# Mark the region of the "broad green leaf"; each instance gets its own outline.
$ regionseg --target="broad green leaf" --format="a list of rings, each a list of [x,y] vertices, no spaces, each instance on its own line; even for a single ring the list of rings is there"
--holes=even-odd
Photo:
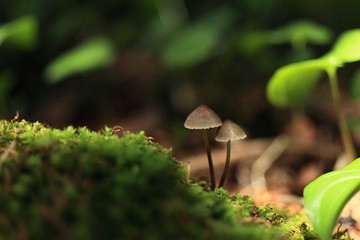
[[[46,79],[48,83],[55,83],[60,81],[72,75],[88,71],[94,69],[103,67],[108,65],[112,62],[114,55],[114,47],[111,41],[105,38],[100,37],[94,38],[87,41],[60,56],[48,65],[45,72]]]
[[[323,71],[329,66],[329,62],[325,60],[321,59],[315,59],[317,60],[312,60],[295,63],[287,65],[277,70],[271,78],[267,86],[267,95],[268,99],[273,105],[281,107],[294,106],[292,107],[298,106],[303,103],[305,98],[314,87]]]
[[[343,169],[327,173],[321,176],[308,185],[304,190],[304,205],[310,220],[317,234],[324,240],[332,239],[331,238],[334,226],[343,208],[353,195],[360,190],[360,157]]]
[[[37,21],[35,17],[31,15],[28,16],[25,16],[9,23],[0,26],[0,46],[3,45],[10,46],[17,49],[22,50],[29,50],[36,46],[38,35],[38,26]]]
[[[351,62],[360,61],[360,29],[353,29],[355,30],[351,30],[347,31],[340,35],[337,41],[332,49],[327,55],[330,56],[337,58],[339,62],[345,63],[347,62]]]

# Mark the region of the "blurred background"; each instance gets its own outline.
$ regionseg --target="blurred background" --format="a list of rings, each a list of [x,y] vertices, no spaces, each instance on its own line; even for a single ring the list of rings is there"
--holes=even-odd
[[[11,119],[18,110],[20,117],[32,121],[44,122],[54,127],[62,128],[68,125],[87,126],[94,130],[100,130],[104,125],[113,126],[119,125],[131,131],[144,131],[166,147],[173,147],[175,156],[182,156],[200,146],[202,138],[183,128],[183,123],[189,113],[200,104],[205,104],[215,110],[222,119],[231,119],[244,127],[250,139],[263,138],[273,138],[287,130],[292,117],[288,109],[275,109],[267,101],[265,91],[267,82],[277,68],[292,62],[318,57],[327,52],[338,35],[345,30],[360,27],[359,9],[360,1],[346,0],[292,0],[244,0],[222,1],[216,0],[200,1],[178,0],[18,0],[1,0],[0,5],[0,119]],[[317,92],[309,101],[305,110],[306,126],[296,131],[304,133],[313,125],[326,126],[337,135],[336,122],[326,82],[322,81]],[[354,63],[339,73],[342,90],[345,97],[351,94],[351,80],[360,64]],[[355,102],[346,110],[351,113],[359,111]]]

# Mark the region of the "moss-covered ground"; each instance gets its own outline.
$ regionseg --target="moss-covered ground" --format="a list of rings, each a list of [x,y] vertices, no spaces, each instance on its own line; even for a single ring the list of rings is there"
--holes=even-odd
[[[160,146],[142,132],[136,133],[117,132],[116,128],[106,128],[97,133],[84,128],[69,127],[63,130],[53,129],[38,123],[30,123],[26,121],[2,121],[0,123],[0,239],[123,239],[194,239],[198,240],[221,239],[317,239],[314,233],[305,223],[307,219],[305,215],[289,215],[286,210],[276,209],[269,206],[257,206],[249,196],[231,195],[222,188],[213,192],[206,190],[194,181],[187,181],[185,169],[171,155],[171,151]]]

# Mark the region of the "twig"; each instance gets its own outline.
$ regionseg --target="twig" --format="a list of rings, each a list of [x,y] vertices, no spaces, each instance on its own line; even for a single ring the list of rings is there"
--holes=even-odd
[[[279,157],[286,149],[289,145],[289,141],[288,141],[287,137],[281,135],[276,137],[270,145],[257,159],[253,164],[251,168],[251,184],[255,193],[262,192],[267,190],[265,175],[266,172]]]

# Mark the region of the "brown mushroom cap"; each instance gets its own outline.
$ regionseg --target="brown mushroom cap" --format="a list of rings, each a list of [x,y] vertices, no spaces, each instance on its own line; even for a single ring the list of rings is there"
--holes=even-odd
[[[225,120],[222,125],[218,132],[216,137],[215,138],[216,141],[223,142],[228,142],[229,140],[231,141],[244,139],[247,136],[243,129],[238,125],[232,121],[230,120]]]
[[[200,105],[200,106],[196,108],[193,112],[190,113],[186,120],[184,124],[185,128],[192,129],[204,129],[215,128],[221,126],[222,122],[220,118],[215,112],[205,105]]]

